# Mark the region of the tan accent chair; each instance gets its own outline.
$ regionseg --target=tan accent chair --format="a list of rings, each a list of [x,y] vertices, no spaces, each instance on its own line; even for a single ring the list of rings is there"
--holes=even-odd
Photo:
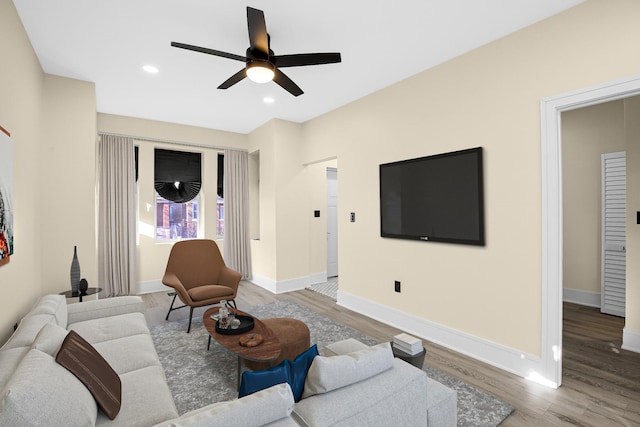
[[[167,286],[174,288],[176,292],[166,317],[167,321],[171,311],[188,306],[190,310],[189,324],[187,332],[189,334],[194,308],[220,303],[224,299],[236,308],[235,300],[239,283],[242,277],[241,273],[228,268],[225,264],[217,244],[214,240],[197,239],[176,242],[171,250],[162,282]],[[177,296],[185,305],[173,308]]]

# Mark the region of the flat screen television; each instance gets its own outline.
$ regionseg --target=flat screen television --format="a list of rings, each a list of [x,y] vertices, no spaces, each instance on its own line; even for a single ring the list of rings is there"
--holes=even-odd
[[[383,164],[379,165],[380,181],[380,221],[382,237],[485,246],[483,180],[483,164],[482,147],[469,149]]]

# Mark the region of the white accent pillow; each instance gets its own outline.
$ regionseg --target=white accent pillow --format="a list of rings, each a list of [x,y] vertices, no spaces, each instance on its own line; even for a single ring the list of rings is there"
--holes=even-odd
[[[24,358],[0,395],[0,426],[80,426],[95,425],[97,414],[97,406],[93,397],[86,387],[71,373],[61,366],[51,356],[33,348]]]
[[[308,372],[302,397],[303,399],[316,394],[324,393],[353,384],[376,375],[389,369],[393,366],[394,358],[389,341],[365,349],[342,355],[326,357],[316,356]]]

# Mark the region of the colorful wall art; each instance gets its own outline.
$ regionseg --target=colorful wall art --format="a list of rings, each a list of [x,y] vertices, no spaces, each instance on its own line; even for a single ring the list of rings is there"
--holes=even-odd
[[[13,215],[13,145],[10,137],[10,133],[0,126],[0,265],[8,263],[11,255],[13,254],[14,242]]]

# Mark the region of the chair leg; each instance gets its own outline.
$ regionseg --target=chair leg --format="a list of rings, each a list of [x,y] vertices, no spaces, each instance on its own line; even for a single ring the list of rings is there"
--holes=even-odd
[[[174,293],[174,296],[169,310],[166,316],[165,320],[168,320],[168,318],[170,314],[173,309],[173,306],[175,302],[177,295],[177,293]]]
[[[190,307],[190,314],[188,328],[187,333],[191,332],[190,331],[190,330],[192,319],[194,308],[195,307]]]

